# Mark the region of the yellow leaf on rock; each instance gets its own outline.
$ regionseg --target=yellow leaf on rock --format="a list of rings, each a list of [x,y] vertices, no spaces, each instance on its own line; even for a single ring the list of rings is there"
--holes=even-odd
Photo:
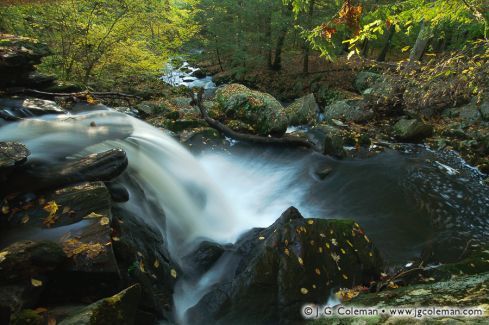
[[[155,268],[159,268],[160,264],[158,260],[156,259],[155,258],[154,264],[153,264]]]
[[[177,273],[175,269],[171,269],[170,273],[172,277],[176,279],[177,277]]]
[[[4,251],[0,252],[0,263],[2,263],[6,258],[6,256],[10,253],[7,251]]]
[[[109,224],[110,222],[109,218],[105,216],[101,218],[99,224],[100,222],[100,225],[104,226]]]
[[[285,247],[284,252],[287,256],[290,256],[290,253],[288,249],[286,248]]]
[[[104,215],[98,214],[94,212],[91,212],[91,213],[84,217],[84,219],[89,219],[100,218],[104,217]]]
[[[348,278],[349,277],[345,274],[343,274],[342,276],[346,281]]]
[[[43,285],[43,282],[40,280],[32,278],[31,281],[32,286],[37,287],[39,287]]]
[[[51,215],[53,215],[58,211],[59,207],[55,201],[50,201],[42,208],[46,211]]]
[[[309,292],[307,288],[302,288],[301,287],[300,292],[304,295],[308,294],[308,292]]]
[[[2,212],[3,214],[7,214],[11,211],[10,210],[9,206],[2,206]]]
[[[316,267],[315,272],[317,275],[321,275],[321,272],[319,268],[317,268]]]
[[[258,239],[260,240],[264,240],[266,238],[262,236],[261,235]]]
[[[146,272],[145,269],[144,265],[144,261],[141,260],[139,264],[139,268],[141,272],[145,273]]]
[[[303,259],[300,257],[298,257],[298,260],[299,264],[303,266],[304,264]]]
[[[309,220],[306,222],[310,225],[313,225],[314,224],[314,220]]]
[[[21,222],[22,224],[26,224],[29,220],[30,219],[28,214],[26,214],[22,217]]]

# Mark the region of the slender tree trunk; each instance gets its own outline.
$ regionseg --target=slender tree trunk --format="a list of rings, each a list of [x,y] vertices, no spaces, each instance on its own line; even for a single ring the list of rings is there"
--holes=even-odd
[[[410,54],[410,63],[421,60],[427,48],[431,38],[431,29],[430,25],[423,20],[420,24],[421,24],[419,33],[416,41],[412,50]]]
[[[272,69],[277,71],[282,69],[282,53],[285,40],[288,31],[288,27],[283,27],[280,31],[276,45],[275,52],[274,60],[272,65]]]
[[[266,15],[265,24],[265,35],[266,51],[265,56],[266,54],[266,60],[268,68],[271,69],[273,65],[272,58],[272,45],[271,47],[272,41],[272,12],[271,7]]]
[[[395,33],[395,27],[392,23],[386,34],[385,41],[384,45],[377,59],[377,61],[382,62],[384,62],[386,58],[386,56],[390,48],[390,46],[392,42],[393,37]]]
[[[369,40],[367,39],[365,39],[362,44],[361,49],[361,56],[365,58],[368,56],[369,44]]]
[[[303,50],[303,73],[305,74],[309,73],[309,64],[310,46],[307,40],[304,41]],[[312,20],[314,12],[315,0],[311,0],[309,4],[309,8],[306,20],[306,24],[310,24]]]

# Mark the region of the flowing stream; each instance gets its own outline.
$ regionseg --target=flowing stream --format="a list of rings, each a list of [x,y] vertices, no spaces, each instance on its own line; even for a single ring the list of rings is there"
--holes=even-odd
[[[114,148],[124,148],[129,160],[128,170],[119,181],[125,184],[131,194],[130,200],[120,206],[159,230],[168,239],[171,256],[178,262],[204,238],[223,243],[233,242],[243,233],[253,227],[266,227],[273,223],[285,209],[293,205],[306,217],[354,219],[363,226],[390,264],[404,263],[419,253],[432,234],[434,228],[441,224],[455,231],[471,231],[476,236],[488,236],[489,188],[481,183],[481,175],[453,153],[434,152],[419,146],[408,146],[402,151],[388,150],[372,158],[360,160],[337,160],[308,150],[271,148],[238,144],[227,150],[214,152],[209,150],[194,155],[163,132],[135,118],[108,110],[72,115],[50,115],[8,124],[0,128],[0,141],[18,141],[24,143],[31,152],[29,163],[53,163],[66,156],[73,157]],[[196,303],[210,285],[222,279],[221,274],[232,261],[220,260],[217,266],[196,283],[180,283],[175,294],[176,311],[182,321],[186,309]],[[333,171],[323,180],[317,173],[326,167]],[[133,186],[136,181],[144,190],[144,197],[138,196]],[[148,209],[145,201],[155,203],[161,210]],[[165,211],[166,217],[156,211]]]

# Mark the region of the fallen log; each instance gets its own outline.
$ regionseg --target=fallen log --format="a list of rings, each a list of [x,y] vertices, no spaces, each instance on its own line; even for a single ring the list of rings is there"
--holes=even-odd
[[[11,193],[22,192],[34,192],[49,189],[53,189],[81,182],[102,181],[109,181],[121,174],[126,168],[128,164],[128,160],[124,151],[119,149],[113,149],[100,153],[94,154],[75,160],[49,165],[38,166],[26,164],[20,169],[10,174],[0,191],[0,196]]]
[[[36,97],[47,98],[52,99],[56,97],[63,97],[81,100],[86,100],[90,97],[102,99],[107,98],[111,99],[118,98],[127,99],[125,100],[134,99],[141,99],[141,97],[135,95],[117,92],[91,92],[87,91],[71,93],[60,93],[40,91],[39,90],[22,88],[9,92],[9,94],[16,94],[35,95]]]
[[[235,140],[261,144],[278,145],[296,147],[314,148],[313,144],[307,140],[294,137],[265,137],[237,132],[209,116],[203,104],[203,91],[201,90],[196,95],[192,92],[192,103],[198,107],[204,120],[209,124],[209,126],[217,130],[221,133]]]

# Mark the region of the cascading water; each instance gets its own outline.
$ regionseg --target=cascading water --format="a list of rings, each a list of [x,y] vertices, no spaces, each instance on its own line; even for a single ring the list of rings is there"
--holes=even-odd
[[[294,205],[307,217],[350,218],[359,222],[391,263],[400,263],[419,253],[423,244],[430,238],[432,226],[445,221],[456,231],[472,231],[479,236],[488,236],[489,194],[488,187],[480,184],[480,176],[459,158],[418,148],[406,153],[391,150],[370,159],[340,161],[305,150],[282,150],[235,145],[231,151],[214,152],[206,151],[195,157],[169,136],[139,120],[124,114],[111,111],[98,111],[84,114],[49,116],[8,124],[0,128],[0,140],[22,141],[30,150],[29,163],[42,162],[48,164],[67,156],[76,156],[116,148],[123,148],[128,155],[129,169],[118,181],[124,184],[132,194],[129,201],[119,206],[159,230],[168,242],[171,256],[177,263],[203,239],[221,242],[233,242],[244,232],[253,227],[268,227],[289,206]],[[180,280],[174,296],[177,319],[184,324],[185,310],[197,303],[211,285],[225,280],[234,262],[224,256],[205,274],[198,279]],[[326,165],[333,170],[325,179],[321,179],[317,174]],[[133,183],[139,184],[144,189],[144,196],[138,195]],[[146,209],[147,201],[158,206],[156,210]],[[165,211],[166,218],[162,217],[161,210]]]

